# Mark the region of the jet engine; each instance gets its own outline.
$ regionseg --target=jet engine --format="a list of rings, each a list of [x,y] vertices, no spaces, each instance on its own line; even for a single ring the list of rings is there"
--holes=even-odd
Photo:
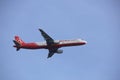
[[[55,52],[58,54],[62,54],[63,52],[64,51],[60,49]]]

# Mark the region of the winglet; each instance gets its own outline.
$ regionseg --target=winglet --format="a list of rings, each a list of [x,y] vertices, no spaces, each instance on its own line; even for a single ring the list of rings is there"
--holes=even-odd
[[[42,34],[45,33],[42,29],[39,29],[39,30]]]
[[[43,30],[41,29],[38,30],[41,32],[43,32]]]

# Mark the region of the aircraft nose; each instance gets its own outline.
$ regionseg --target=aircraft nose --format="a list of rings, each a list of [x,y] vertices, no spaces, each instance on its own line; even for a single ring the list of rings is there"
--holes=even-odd
[[[83,42],[86,44],[87,44],[87,41],[84,40]]]

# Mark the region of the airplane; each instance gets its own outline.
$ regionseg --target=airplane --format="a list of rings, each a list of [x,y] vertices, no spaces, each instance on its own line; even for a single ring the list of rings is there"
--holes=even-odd
[[[75,46],[84,45],[88,42],[86,41],[81,39],[67,40],[55,40],[49,36],[46,32],[41,29],[38,30],[42,33],[41,34],[45,40],[44,42],[33,42],[27,43],[22,40],[19,36],[15,36],[15,40],[13,40],[13,41],[15,45],[12,46],[16,48],[16,51],[18,51],[22,48],[23,49],[48,49],[49,53],[48,52],[48,57],[46,58],[48,58],[52,57],[55,53],[60,54],[64,52],[62,51],[64,50],[58,49],[62,47]]]

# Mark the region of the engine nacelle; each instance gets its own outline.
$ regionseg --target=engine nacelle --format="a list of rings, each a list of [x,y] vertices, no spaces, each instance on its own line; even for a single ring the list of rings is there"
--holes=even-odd
[[[62,54],[63,52],[64,51],[60,49],[55,52],[58,54]]]

